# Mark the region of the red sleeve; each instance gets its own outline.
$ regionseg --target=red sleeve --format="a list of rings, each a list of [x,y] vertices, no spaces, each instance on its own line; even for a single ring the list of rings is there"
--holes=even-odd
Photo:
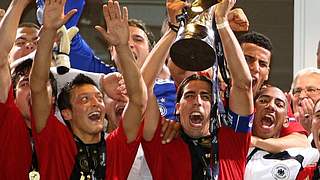
[[[295,132],[303,134],[307,136],[308,136],[308,132],[304,129],[300,123],[295,121],[291,121],[290,123],[289,121],[289,126],[286,128],[283,127],[281,130],[280,135],[280,137],[282,137],[286,136]]]
[[[29,131],[24,118],[17,107],[14,101],[13,91],[12,87],[9,89],[7,101],[4,103],[0,103],[0,142],[1,146],[0,151],[0,179],[28,179],[28,174],[26,173],[30,170],[31,160],[31,156],[32,154],[30,140]]]
[[[300,180],[311,179],[309,180],[313,179],[314,172],[316,168],[316,165],[309,165],[311,166],[307,166],[300,171],[297,176],[296,180]]]
[[[128,144],[127,141],[127,137],[125,133],[123,128],[123,124],[122,119],[119,124],[119,127],[110,134],[108,136],[106,140],[107,156],[107,174],[106,172],[107,178],[105,179],[127,179],[127,177],[129,173],[135,158],[141,139],[143,128],[143,123],[142,123],[135,141],[132,142]]]
[[[37,133],[33,127],[33,133],[35,141],[37,157],[39,162],[40,168],[41,179],[51,180],[60,179],[69,179],[73,169],[75,161],[75,157],[77,153],[76,145],[72,134],[67,127],[63,124],[57,119],[52,111],[48,118],[47,123],[40,133]],[[34,118],[32,118],[32,123],[34,128],[35,127]]]
[[[218,132],[219,152],[218,150],[219,156],[219,179],[223,180],[236,179],[243,179],[245,170],[246,160],[247,155],[250,143],[251,133],[236,132],[232,129],[228,127],[221,127]]]
[[[14,104],[14,99],[12,85],[11,88],[9,90],[7,100],[5,103],[0,103],[0,117],[3,117],[1,118],[0,119],[0,126],[2,126],[2,124],[3,124],[5,120],[11,120],[7,118],[3,118],[6,117],[7,117],[11,108],[16,107],[15,102]]]

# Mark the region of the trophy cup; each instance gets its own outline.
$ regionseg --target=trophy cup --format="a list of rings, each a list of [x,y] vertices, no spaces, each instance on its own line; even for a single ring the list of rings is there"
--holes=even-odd
[[[170,56],[175,65],[185,70],[192,71],[201,71],[212,67],[216,60],[216,53],[214,45],[215,37],[215,33],[212,27],[214,22],[213,20],[214,16],[213,5],[219,2],[215,0],[195,0],[190,2],[191,6],[183,9],[183,13],[176,18],[180,21],[180,26],[178,31],[176,40],[170,49]]]

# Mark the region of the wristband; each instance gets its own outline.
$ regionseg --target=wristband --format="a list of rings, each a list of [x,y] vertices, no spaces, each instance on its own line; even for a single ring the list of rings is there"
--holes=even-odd
[[[169,22],[168,21],[168,25],[171,30],[177,33],[179,29],[179,26],[177,26]]]
[[[229,25],[228,21],[223,21],[223,23],[217,24],[216,25],[216,26],[218,30],[221,29],[226,28],[228,25],[229,27]]]

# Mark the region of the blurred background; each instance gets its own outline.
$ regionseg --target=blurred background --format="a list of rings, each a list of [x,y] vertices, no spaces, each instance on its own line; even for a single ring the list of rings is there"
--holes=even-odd
[[[270,82],[284,90],[288,90],[293,77],[293,73],[304,67],[312,66],[316,67],[316,50],[317,44],[320,39],[320,12],[320,0],[310,0],[306,1],[302,0],[239,0],[235,7],[241,7],[245,12],[250,22],[250,30],[259,32],[264,34],[271,38],[274,49],[272,59]],[[80,32],[101,59],[108,62],[109,56],[106,50],[104,42],[99,38],[98,34],[93,27],[98,24],[103,24],[102,7],[103,0],[88,0],[79,24]],[[163,18],[165,14],[165,0],[119,0],[121,5],[127,6],[129,10],[129,17],[143,20],[153,32],[158,40],[160,36],[160,30]],[[35,3],[28,8],[23,17],[22,22],[36,22],[35,15]],[[6,9],[12,0],[1,0],[0,4],[0,8]]]

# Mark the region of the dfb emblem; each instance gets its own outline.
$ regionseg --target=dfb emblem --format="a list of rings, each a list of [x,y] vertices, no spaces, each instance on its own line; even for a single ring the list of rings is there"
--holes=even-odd
[[[272,170],[272,175],[275,179],[280,180],[285,180],[289,179],[290,175],[290,173],[289,169],[286,165],[282,164],[278,164],[280,165],[276,165]]]

